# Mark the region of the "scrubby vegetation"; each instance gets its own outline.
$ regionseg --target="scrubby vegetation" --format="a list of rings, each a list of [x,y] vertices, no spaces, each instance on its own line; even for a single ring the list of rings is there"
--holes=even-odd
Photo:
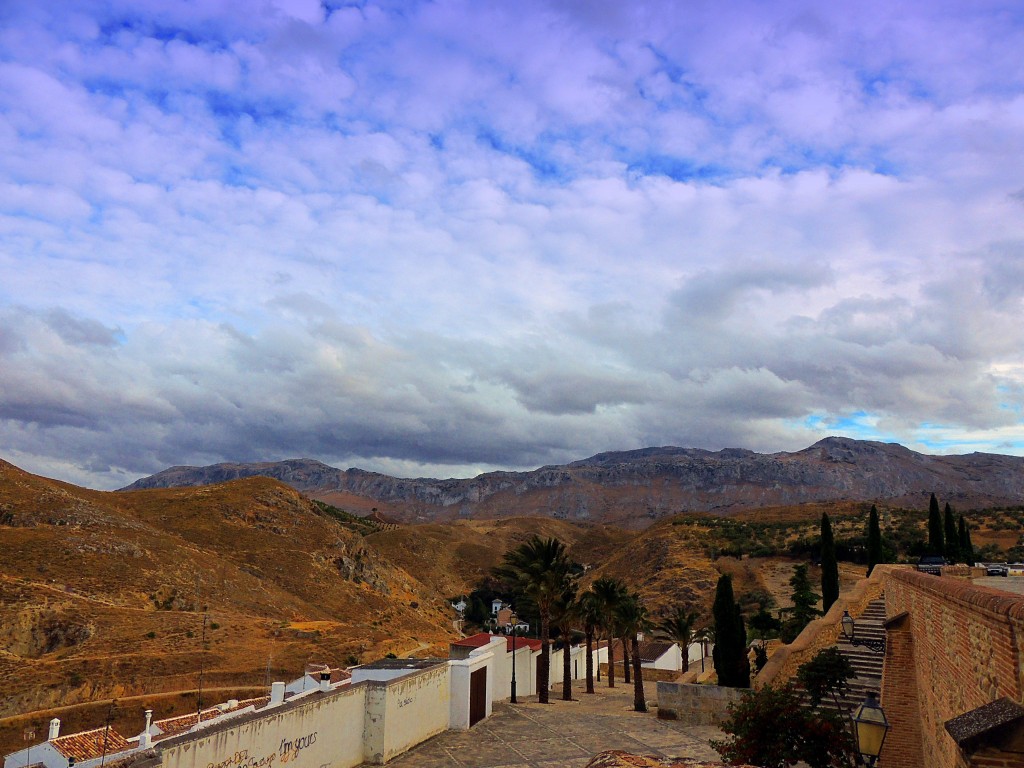
[[[782,519],[756,519],[756,513],[733,517],[718,517],[706,514],[683,514],[673,519],[672,525],[692,528],[702,541],[705,554],[713,559],[724,557],[786,557],[814,560],[820,555],[821,542],[819,524],[811,511],[799,517],[795,508],[790,508]],[[962,514],[975,542],[975,554],[978,560],[1019,560],[1024,557],[1024,536],[1007,541],[1007,533],[1020,531],[1024,526],[1024,507],[995,507]],[[913,562],[930,551],[928,536],[929,510],[924,509],[886,508],[878,505],[881,538],[879,562]],[[844,562],[869,563],[867,522],[872,504],[864,503],[845,511],[830,511],[837,560]]]
[[[361,517],[347,512],[324,502],[314,499],[313,502],[317,509],[325,515],[333,519],[354,532],[364,536],[381,531],[384,527],[374,519]]]

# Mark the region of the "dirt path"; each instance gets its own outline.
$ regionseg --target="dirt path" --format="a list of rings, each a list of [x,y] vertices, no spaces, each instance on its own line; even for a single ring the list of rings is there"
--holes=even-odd
[[[181,690],[119,697],[115,699],[99,699],[55,708],[22,713],[17,715],[0,718],[0,725],[26,719],[57,716],[64,712],[81,708],[108,705],[115,701],[119,704],[136,700],[155,699],[180,696],[198,693],[198,689],[183,689]],[[248,691],[266,694],[267,686],[224,686],[218,687],[203,688],[204,700],[207,693],[231,691],[231,692]]]

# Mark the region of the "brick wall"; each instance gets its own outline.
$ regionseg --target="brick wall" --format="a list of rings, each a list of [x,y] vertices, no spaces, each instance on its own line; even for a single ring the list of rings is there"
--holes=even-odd
[[[881,694],[881,703],[891,726],[883,747],[882,766],[918,766],[923,765],[918,688],[913,638],[909,621],[903,621],[898,625],[889,627],[886,638],[886,652],[883,667],[883,682]]]
[[[1004,696],[1024,703],[1020,668],[1024,662],[1024,598],[973,584],[963,578],[939,577],[894,568],[885,574],[886,614],[891,617],[907,611],[906,619],[890,629],[883,679],[883,705],[894,726],[887,739],[881,762],[886,768],[909,768],[924,765],[934,768],[957,768],[966,764],[955,742],[944,729],[945,721]],[[975,765],[1002,766],[998,759],[1011,759],[1009,755],[978,754]],[[917,730],[912,727],[916,709]]]

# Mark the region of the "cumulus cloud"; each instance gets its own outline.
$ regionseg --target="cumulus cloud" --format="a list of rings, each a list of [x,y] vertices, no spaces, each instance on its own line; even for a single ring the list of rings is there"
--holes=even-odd
[[[570,460],[592,452],[657,444],[792,450],[830,432],[902,441],[929,450],[992,449],[1022,452],[1024,237],[1018,159],[1024,146],[1024,74],[1011,4],[833,8],[801,2],[740,3],[727,15],[714,3],[523,2],[340,3],[297,0],[177,2],[7,4],[0,16],[0,454],[33,470],[108,488],[172,464],[307,456],[404,474],[460,474]]]

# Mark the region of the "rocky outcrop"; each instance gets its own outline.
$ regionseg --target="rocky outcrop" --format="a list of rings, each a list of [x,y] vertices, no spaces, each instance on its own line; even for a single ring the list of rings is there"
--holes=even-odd
[[[408,522],[519,515],[538,515],[642,527],[661,516],[686,511],[726,513],[744,508],[837,500],[876,501],[913,506],[925,504],[931,492],[960,509],[1019,503],[1024,499],[1024,458],[994,454],[936,456],[917,453],[899,445],[831,437],[797,453],[760,454],[736,448],[717,451],[670,447],[604,453],[562,466],[547,466],[528,472],[491,472],[469,479],[402,479],[357,469],[339,470],[310,459],[251,464],[221,464],[205,467],[174,467],[132,484],[126,489],[203,485],[256,475],[274,477],[311,496],[329,500],[334,493],[373,499],[392,517]]]

